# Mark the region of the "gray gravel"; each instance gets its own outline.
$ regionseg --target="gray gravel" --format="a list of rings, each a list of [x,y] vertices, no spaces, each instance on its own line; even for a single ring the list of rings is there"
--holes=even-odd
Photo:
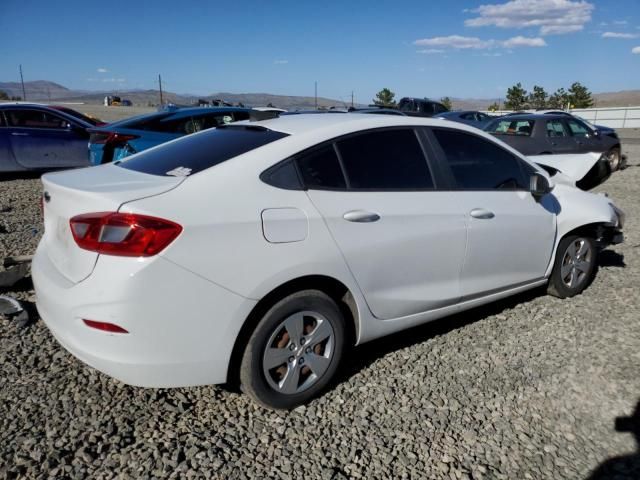
[[[323,397],[290,413],[265,411],[243,396],[218,387],[155,390],[127,387],[81,364],[57,344],[40,320],[23,330],[7,319],[0,319],[0,477],[113,478],[315,478],[326,479],[363,478],[522,479],[585,479],[602,463],[616,456],[629,456],[618,477],[612,477],[613,467],[598,478],[640,478],[640,453],[632,435],[615,431],[615,417],[631,415],[640,399],[640,254],[640,144],[631,144],[625,149],[632,166],[601,185],[627,213],[626,243],[606,251],[596,281],[581,297],[561,301],[537,291],[434,323],[356,349],[347,360],[342,378]],[[16,179],[0,182],[0,256],[33,253],[40,233],[39,182],[35,179]],[[27,279],[7,293],[30,303],[35,297]]]

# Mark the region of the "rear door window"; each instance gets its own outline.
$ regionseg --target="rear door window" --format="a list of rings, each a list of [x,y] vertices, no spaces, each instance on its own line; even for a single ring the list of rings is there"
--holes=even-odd
[[[437,140],[444,154],[446,162],[452,173],[456,182],[458,189],[465,190],[528,190],[528,177],[522,164],[515,156],[490,141],[475,135],[464,132],[444,129],[433,129],[433,133]]]
[[[304,183],[307,188],[316,189],[341,189],[346,188],[346,182],[336,153],[332,144],[329,144],[305,153],[297,159],[298,166]]]
[[[515,120],[503,119],[505,120],[500,120],[493,123],[487,128],[487,131],[493,134],[515,135],[520,136],[530,136],[533,130],[534,122],[533,120]]]
[[[402,190],[413,190],[432,189],[434,185],[422,148],[413,129],[395,129],[374,131],[355,135],[336,142],[347,177],[349,189]]]
[[[162,176],[185,176],[202,171],[230,159],[255,149],[288,136],[284,133],[258,127],[233,127],[229,126],[209,130],[198,135],[188,136],[164,145],[158,149],[145,150],[129,158],[117,163],[120,167],[145,173]]]

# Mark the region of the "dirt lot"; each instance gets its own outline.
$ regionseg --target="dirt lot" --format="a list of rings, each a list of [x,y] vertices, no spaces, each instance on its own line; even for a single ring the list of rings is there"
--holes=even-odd
[[[6,293],[26,301],[36,321],[24,330],[0,316],[0,478],[226,478],[333,479],[356,478],[537,479],[640,478],[640,454],[633,434],[616,431],[616,417],[640,416],[640,220],[640,143],[634,140],[624,143],[631,167],[615,174],[597,190],[606,191],[627,214],[626,242],[603,252],[596,280],[582,296],[560,301],[539,290],[414,329],[355,349],[349,356],[340,379],[331,390],[307,406],[288,413],[262,410],[242,395],[217,387],[156,390],[128,387],[81,364],[57,344],[33,310],[34,293],[28,279]],[[0,256],[32,253],[41,233],[38,179],[16,178],[0,183]],[[624,135],[639,138],[637,130]]]

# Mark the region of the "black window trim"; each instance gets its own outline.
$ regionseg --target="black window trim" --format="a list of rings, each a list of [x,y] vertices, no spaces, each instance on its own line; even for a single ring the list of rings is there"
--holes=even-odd
[[[446,170],[445,177],[449,179],[449,183],[448,188],[439,189],[439,191],[450,191],[459,192],[463,191],[472,192],[515,192],[519,191],[530,192],[530,189],[526,187],[522,188],[506,188],[502,189],[488,188],[483,189],[479,188],[472,189],[459,187],[451,170],[448,166],[445,153],[434,134],[432,130],[444,130],[471,135],[482,140],[490,142],[496,147],[501,149],[516,160],[523,177],[527,178],[531,175],[527,173],[526,168],[532,169],[533,167],[524,162],[517,156],[491,140],[484,137],[468,131],[460,129],[448,127],[430,127],[424,127],[425,134],[436,156],[438,163],[442,170]]]
[[[31,107],[26,108],[19,105],[15,105],[17,106],[1,110],[3,114],[11,110],[22,111],[35,111],[53,116],[61,119],[73,127],[80,128],[85,128],[69,118],[64,112],[57,112],[59,111],[52,112],[48,109],[35,108]],[[4,114],[5,122],[8,128],[13,128],[33,130],[44,131],[64,131],[69,131],[69,128],[51,128],[43,127],[21,126],[14,126],[9,124],[9,116]]]
[[[293,161],[295,166],[298,177],[304,191],[313,190],[347,192],[434,192],[439,190],[439,186],[440,180],[432,167],[433,163],[430,158],[433,153],[426,141],[422,137],[420,133],[422,126],[416,125],[396,125],[398,126],[380,127],[353,132],[329,139],[300,151],[273,165],[261,173],[259,177],[263,182],[273,186],[268,180],[270,174],[282,165],[289,161]],[[429,188],[354,188],[352,187],[344,166],[341,154],[337,145],[339,141],[361,135],[379,131],[389,131],[392,130],[413,130],[424,157],[426,164],[427,170],[431,177],[433,187]],[[304,181],[297,161],[300,157],[327,146],[331,145],[336,153],[338,160],[345,182],[346,187],[333,187],[307,186]],[[285,188],[289,190],[295,190],[292,188]],[[274,186],[278,189],[283,187]]]

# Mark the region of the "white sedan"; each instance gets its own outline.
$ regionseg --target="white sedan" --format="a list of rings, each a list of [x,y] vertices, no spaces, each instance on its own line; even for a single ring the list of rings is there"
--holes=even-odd
[[[608,198],[554,182],[545,172],[499,140],[470,126],[433,119],[380,115],[289,115],[271,120],[233,124],[172,141],[113,164],[46,175],[42,178],[45,231],[32,264],[39,313],[59,342],[82,361],[126,383],[146,387],[178,387],[239,381],[245,391],[261,404],[273,408],[292,408],[317,395],[336,373],[346,348],[545,284],[553,295],[566,298],[582,292],[592,279],[599,249],[622,240],[623,213]]]

